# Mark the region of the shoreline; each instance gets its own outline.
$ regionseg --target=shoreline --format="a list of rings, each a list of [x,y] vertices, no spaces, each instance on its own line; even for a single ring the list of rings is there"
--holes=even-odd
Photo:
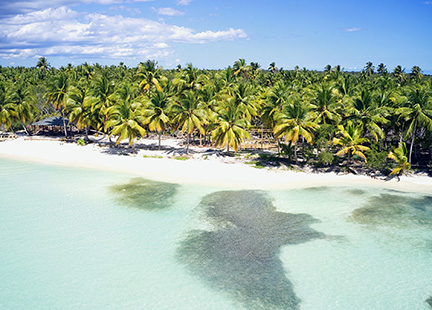
[[[178,160],[174,158],[181,155],[178,140],[163,140],[164,150],[157,150],[139,149],[137,154],[125,156],[125,150],[99,146],[95,143],[82,146],[72,143],[40,139],[34,140],[21,138],[0,142],[0,157],[48,164],[116,171],[143,177],[151,180],[182,184],[190,184],[237,189],[290,189],[325,186],[373,186],[401,191],[432,193],[432,177],[413,175],[388,180],[374,179],[368,176],[348,174],[340,175],[331,173],[298,172],[286,169],[268,168],[258,169],[250,166],[241,161],[230,158],[220,157],[218,153],[205,148],[191,147],[193,154],[189,160]],[[145,139],[137,144],[149,148],[157,144],[157,140]]]

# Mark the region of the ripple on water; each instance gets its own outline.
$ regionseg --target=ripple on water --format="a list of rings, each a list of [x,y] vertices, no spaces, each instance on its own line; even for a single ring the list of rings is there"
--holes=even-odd
[[[214,230],[209,231],[201,230],[191,231],[178,249],[178,256],[181,262],[185,263],[195,275],[199,276],[213,287],[226,292],[243,305],[255,309],[299,309],[300,300],[296,295],[291,281],[285,276],[286,272],[278,254],[283,245],[297,244],[318,238],[325,238],[324,234],[311,229],[310,225],[318,221],[308,214],[294,214],[277,212],[271,201],[263,191],[220,191],[208,195],[203,198],[199,207],[207,221],[213,224]]]

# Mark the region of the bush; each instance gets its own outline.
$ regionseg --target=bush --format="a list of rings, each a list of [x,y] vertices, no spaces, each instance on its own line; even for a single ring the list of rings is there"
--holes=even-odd
[[[330,166],[333,164],[335,157],[333,153],[327,150],[325,150],[318,154],[318,165],[323,166]]]
[[[80,139],[77,141],[77,145],[81,146],[85,146],[86,144],[84,140],[85,139],[80,138],[82,139]]]
[[[389,163],[387,159],[388,152],[384,150],[380,150],[380,148],[377,144],[373,144],[370,146],[370,150],[365,153],[367,160],[366,167],[383,172],[389,169],[390,167]]]

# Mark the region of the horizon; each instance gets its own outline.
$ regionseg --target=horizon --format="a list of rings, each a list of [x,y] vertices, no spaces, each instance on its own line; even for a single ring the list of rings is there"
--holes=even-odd
[[[0,5],[0,64],[4,67],[34,67],[40,57],[45,57],[53,67],[77,66],[86,63],[105,66],[118,65],[122,62],[129,67],[135,67],[141,62],[154,58],[166,70],[190,63],[199,69],[217,70],[232,66],[237,59],[244,58],[247,64],[257,61],[264,70],[274,61],[279,69],[292,70],[297,66],[313,71],[323,71],[326,65],[339,65],[347,72],[360,72],[370,60],[375,67],[382,62],[390,73],[399,64],[408,74],[414,66],[419,66],[424,74],[432,75],[432,62],[429,55],[432,48],[432,40],[427,40],[432,29],[432,1],[382,1],[378,3],[369,0],[358,3],[351,1],[323,1],[313,0],[305,2],[269,0],[265,3],[240,0],[236,2],[221,0],[216,3],[207,0],[42,0],[32,3],[22,0],[5,0]]]

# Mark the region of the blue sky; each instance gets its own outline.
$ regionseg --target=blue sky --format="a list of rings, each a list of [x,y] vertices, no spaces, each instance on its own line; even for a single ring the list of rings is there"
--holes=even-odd
[[[376,65],[383,62],[391,72],[396,65],[400,65],[410,72],[413,65],[417,65],[427,73],[432,73],[432,1],[418,0],[332,0],[269,0],[265,1],[224,0],[3,0],[0,4],[0,66],[35,66],[38,58],[44,55],[54,67],[66,66],[69,62],[76,65],[86,62],[107,65],[123,63],[129,66],[136,66],[139,62],[154,58],[165,68],[171,68],[191,62],[198,68],[225,68],[241,57],[248,62],[257,62],[265,69],[273,60],[279,68],[291,69],[297,65],[301,68],[322,70],[326,65],[341,65],[346,71],[360,70],[368,60]]]

